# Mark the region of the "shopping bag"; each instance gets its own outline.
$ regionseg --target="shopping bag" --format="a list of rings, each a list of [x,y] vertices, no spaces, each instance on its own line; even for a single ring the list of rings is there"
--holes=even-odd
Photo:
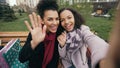
[[[4,59],[5,59],[8,64],[10,68],[28,68],[28,62],[22,63],[19,61],[18,56],[19,58],[19,53],[22,48],[21,44],[20,46],[20,41],[21,40],[18,39],[14,40],[14,41],[6,50],[3,54]]]
[[[9,67],[7,63],[3,57],[1,52],[0,54],[0,68],[9,68]]]
[[[13,39],[7,43],[0,51],[0,68],[9,68],[8,64],[4,58],[3,55],[3,53],[5,53],[7,49],[14,41]]]

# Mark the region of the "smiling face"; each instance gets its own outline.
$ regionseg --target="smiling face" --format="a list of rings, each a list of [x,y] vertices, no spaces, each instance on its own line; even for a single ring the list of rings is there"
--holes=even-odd
[[[53,33],[55,33],[57,30],[59,23],[59,19],[58,12],[54,10],[46,10],[44,13],[43,21],[44,23],[47,27],[47,31]]]
[[[62,27],[67,31],[72,31],[74,28],[75,22],[74,17],[71,11],[67,10],[63,10],[60,14],[60,19]]]

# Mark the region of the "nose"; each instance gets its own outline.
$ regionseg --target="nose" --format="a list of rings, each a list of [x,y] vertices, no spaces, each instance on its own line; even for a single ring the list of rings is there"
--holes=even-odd
[[[68,24],[70,22],[67,20],[65,20],[65,24]]]
[[[57,24],[59,22],[57,20],[53,20],[53,24]]]

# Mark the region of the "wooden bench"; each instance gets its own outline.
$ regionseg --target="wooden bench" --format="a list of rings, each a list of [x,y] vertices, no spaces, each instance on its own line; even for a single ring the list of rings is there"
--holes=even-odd
[[[5,46],[11,39],[19,38],[20,40],[21,45],[25,45],[24,44],[27,38],[29,32],[0,32],[0,41],[1,45],[0,43],[1,46]]]
[[[11,39],[19,38],[20,40],[21,45],[23,46],[27,38],[29,32],[0,32],[0,34],[1,46],[5,46]],[[59,63],[58,68],[62,68],[62,66],[60,62]]]

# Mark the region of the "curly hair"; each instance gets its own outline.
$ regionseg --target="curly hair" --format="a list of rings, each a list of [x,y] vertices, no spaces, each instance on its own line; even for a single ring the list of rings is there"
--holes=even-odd
[[[57,0],[40,0],[37,6],[38,15],[39,14],[43,20],[44,15],[44,12],[47,10],[51,10],[58,11],[58,5],[56,1]]]

